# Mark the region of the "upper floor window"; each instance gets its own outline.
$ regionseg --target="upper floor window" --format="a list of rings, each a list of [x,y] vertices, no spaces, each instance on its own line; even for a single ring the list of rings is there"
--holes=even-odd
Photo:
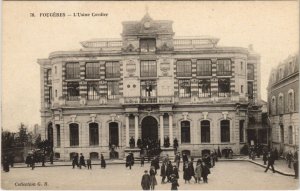
[[[197,60],[197,76],[211,76],[212,74],[212,65],[211,60]]]
[[[281,67],[279,70],[279,79],[282,79],[284,75],[283,70]]]
[[[108,94],[108,99],[112,100],[114,99],[118,99],[119,93],[119,81],[109,81],[107,82]]]
[[[156,97],[157,85],[155,80],[145,80],[141,81],[141,97]]]
[[[99,86],[98,82],[87,82],[87,99],[90,100],[98,100],[100,96],[99,95],[100,93]]]
[[[157,70],[156,61],[141,61],[141,77],[156,77],[157,75]]]
[[[79,63],[67,63],[66,66],[66,79],[79,79],[80,77],[80,67]]]
[[[79,99],[79,83],[77,82],[68,82],[67,85],[67,100],[74,101],[80,100]]]
[[[208,79],[202,79],[204,80],[199,80],[198,87],[199,85],[198,90],[198,96],[201,97],[211,97],[211,81]]]
[[[289,62],[289,72],[290,74],[293,73],[293,69],[294,67],[293,66],[293,62]]]
[[[210,141],[210,121],[206,120],[202,121],[201,122],[201,143],[209,143]]]
[[[192,72],[191,61],[187,61],[189,60],[185,61],[177,61],[177,77],[190,77],[192,76]]]
[[[231,60],[227,59],[220,59],[222,60],[217,60],[217,75],[220,76],[231,76]]]
[[[100,79],[100,63],[86,63],[85,70],[86,68],[85,72],[86,70],[86,78],[89,79]]]
[[[46,73],[47,77],[46,75],[47,83],[47,84],[51,84],[52,82],[52,73],[51,69],[47,69],[47,75]]]
[[[140,39],[140,48],[141,52],[155,52],[156,48],[156,40],[154,39]]]
[[[57,66],[54,66],[55,70],[55,74],[57,74]]]
[[[288,128],[288,138],[289,144],[293,144],[293,128],[294,127],[290,126]]]
[[[106,73],[106,78],[119,78],[120,76],[120,63],[117,61],[109,61],[111,62],[106,62],[106,67],[105,65]]]
[[[278,114],[283,114],[284,113],[284,109],[283,104],[284,106],[283,95],[281,94],[279,94],[278,99]]]
[[[249,99],[253,99],[253,82],[249,81],[248,83],[247,81],[248,90],[247,94],[248,92],[248,97]]]
[[[184,143],[190,143],[191,139],[190,132],[190,122],[188,121],[182,121],[181,124],[181,142]]]
[[[79,125],[75,123],[71,123],[69,126],[69,130],[70,134],[69,133],[70,146],[79,146]]]
[[[288,93],[288,107],[287,107],[289,112],[293,112],[294,110],[294,91],[293,90],[289,90]]]
[[[274,95],[271,100],[271,113],[272,115],[276,115],[276,99]]]
[[[228,120],[223,120],[220,122],[221,136],[221,142],[230,142],[230,121]]]
[[[254,80],[254,65],[252,64],[247,64],[247,80]]]
[[[221,97],[226,97],[230,96],[230,78],[219,78],[218,81],[218,96]]]
[[[179,97],[183,98],[187,98],[191,97],[191,81],[189,79],[185,79],[183,80],[179,80]]]

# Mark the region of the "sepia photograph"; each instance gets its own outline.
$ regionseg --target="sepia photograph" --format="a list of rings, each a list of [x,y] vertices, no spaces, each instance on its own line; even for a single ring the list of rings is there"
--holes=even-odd
[[[299,137],[299,1],[289,1],[2,1],[1,111],[1,189],[6,190],[295,190],[299,189],[298,167]]]

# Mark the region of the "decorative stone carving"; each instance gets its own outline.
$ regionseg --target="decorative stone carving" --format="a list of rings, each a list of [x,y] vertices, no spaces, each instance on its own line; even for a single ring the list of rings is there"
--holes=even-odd
[[[158,50],[163,51],[171,51],[174,49],[171,47],[165,42],[165,44],[164,42],[162,46],[158,48]]]
[[[228,114],[228,112],[222,112],[223,117],[226,121]]]
[[[110,117],[111,117],[111,121],[114,122],[116,117],[118,116],[115,114],[111,114]]]
[[[131,44],[130,44],[125,48],[123,48],[123,51],[126,52],[131,52],[136,51],[134,46]]]
[[[187,120],[188,114],[188,112],[183,112],[182,114],[184,118],[184,120]]]
[[[161,63],[160,66],[160,70],[161,70],[163,75],[166,76],[167,76],[169,71],[170,71],[170,63]]]
[[[202,112],[203,118],[205,121],[207,119],[208,113],[209,112]]]
[[[126,71],[130,74],[128,75],[133,75],[135,73],[136,69],[136,65],[134,61],[133,60],[129,60],[126,64]]]
[[[77,115],[72,115],[70,117],[73,124],[75,122]]]
[[[93,123],[95,122],[95,118],[98,116],[95,114],[90,114],[90,117]]]

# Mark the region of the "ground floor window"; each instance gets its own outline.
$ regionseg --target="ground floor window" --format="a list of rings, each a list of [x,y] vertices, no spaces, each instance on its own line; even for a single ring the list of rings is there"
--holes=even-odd
[[[222,120],[220,124],[221,132],[221,142],[230,142],[230,121],[228,120]]]
[[[210,121],[206,120],[202,121],[201,122],[201,142],[204,143],[209,143],[210,141]]]
[[[181,142],[184,143],[190,143],[190,122],[188,121],[182,121],[181,124]]]
[[[79,144],[79,125],[75,123],[71,123],[69,126],[70,132],[70,146],[78,146]]]
[[[291,126],[289,126],[288,132],[289,140],[289,144],[293,144],[293,127]]]
[[[244,142],[244,120],[240,120],[239,123],[239,128],[240,142]]]
[[[89,135],[90,145],[99,145],[99,131],[98,124],[96,123],[90,123],[89,126]]]

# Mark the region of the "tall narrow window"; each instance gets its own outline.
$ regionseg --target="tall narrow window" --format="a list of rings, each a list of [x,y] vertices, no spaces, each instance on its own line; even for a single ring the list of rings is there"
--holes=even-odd
[[[190,122],[188,121],[182,121],[181,124],[181,142],[184,143],[190,143]]]
[[[71,123],[69,126],[70,134],[70,146],[79,146],[79,125],[75,123]]]
[[[176,68],[177,77],[190,77],[192,76],[191,61],[187,60],[188,61],[177,61],[177,70]]]
[[[221,60],[217,60],[217,75],[220,76],[231,76],[231,60],[227,59],[223,59]]]
[[[289,90],[288,95],[288,111],[290,112],[294,112],[294,91],[293,90]]]
[[[56,124],[57,140],[57,147],[60,147],[61,143],[60,130],[60,125]]]
[[[157,68],[156,61],[141,61],[141,77],[156,77],[157,75]]]
[[[178,81],[179,85],[179,97],[182,98],[187,98],[191,97],[191,83],[189,79],[183,79],[185,80],[180,80]]]
[[[90,100],[98,100],[100,96],[100,93],[99,86],[98,82],[88,82],[87,85],[87,99]]]
[[[271,100],[271,113],[272,115],[276,115],[276,99],[274,95]]]
[[[72,101],[78,101],[79,99],[79,83],[77,82],[68,82],[67,85],[67,100]]]
[[[198,87],[198,91],[199,89],[198,93],[199,97],[211,97],[211,83],[209,79],[202,79],[204,80],[199,80]]]
[[[48,140],[53,147],[53,125],[51,122],[48,126],[48,130],[47,128],[48,132],[47,133],[48,135]]]
[[[90,145],[99,145],[99,131],[98,124],[96,123],[90,123],[89,126],[89,134],[90,140],[89,138]]]
[[[280,125],[280,134],[281,138],[280,136],[281,140],[281,143],[284,143],[284,126],[282,125]]]
[[[247,64],[247,80],[254,80],[254,65],[252,64]]]
[[[144,103],[156,103],[157,101],[157,84],[155,80],[145,80],[141,81],[141,102]]]
[[[248,91],[248,97],[249,99],[253,99],[253,82],[249,82],[248,80],[247,84],[248,88],[247,87]]]
[[[140,39],[140,51],[143,52],[155,52],[156,50],[156,40],[154,39]]]
[[[85,70],[86,68],[86,79],[100,79],[100,63],[86,63]]]
[[[240,142],[244,142],[244,120],[240,120],[239,123],[239,128]]]
[[[283,96],[281,93],[278,97],[278,114],[283,114],[284,113],[284,109],[283,104],[284,104],[283,100]]]
[[[52,73],[51,69],[48,69],[47,72],[47,77],[46,75],[47,80],[47,84],[51,84],[52,82]]]
[[[212,65],[211,60],[197,60],[197,76],[211,76],[212,74]]]
[[[112,100],[114,99],[118,99],[119,95],[119,81],[109,81],[107,82],[108,90],[108,99]]]
[[[57,66],[54,66],[55,70],[55,74],[57,74]]]
[[[220,124],[221,125],[220,130],[221,128],[221,142],[230,142],[230,121],[228,120],[222,120]]]
[[[80,79],[80,67],[79,63],[67,63],[66,66],[66,79]]]
[[[219,78],[218,81],[218,96],[221,97],[229,97],[230,95],[230,78]]]
[[[210,121],[206,120],[202,121],[201,122],[201,142],[204,143],[209,143],[210,141]]]
[[[289,140],[289,144],[293,144],[293,127],[291,126],[289,126],[288,133]]]
[[[119,78],[120,76],[120,63],[116,61],[112,62],[106,62],[106,78]]]
[[[244,89],[242,84],[241,87],[241,93],[244,93]]]
[[[49,97],[47,101],[50,105],[51,103],[53,98],[52,91],[52,87],[48,87],[49,95]]]

